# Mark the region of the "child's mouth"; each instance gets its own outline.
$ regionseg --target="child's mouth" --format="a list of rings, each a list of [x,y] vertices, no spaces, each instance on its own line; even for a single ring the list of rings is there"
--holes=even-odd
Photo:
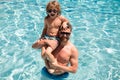
[[[54,16],[56,14],[51,14],[51,16]]]

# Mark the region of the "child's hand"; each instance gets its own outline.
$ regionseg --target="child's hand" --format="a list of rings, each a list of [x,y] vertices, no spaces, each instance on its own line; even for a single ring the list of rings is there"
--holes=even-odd
[[[68,25],[67,24],[65,21],[62,25],[63,29],[66,29]]]

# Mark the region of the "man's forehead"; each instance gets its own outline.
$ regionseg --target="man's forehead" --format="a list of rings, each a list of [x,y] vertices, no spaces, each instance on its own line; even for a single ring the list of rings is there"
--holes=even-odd
[[[71,33],[71,30],[69,29],[64,29],[66,30],[61,30],[61,32],[66,32]]]

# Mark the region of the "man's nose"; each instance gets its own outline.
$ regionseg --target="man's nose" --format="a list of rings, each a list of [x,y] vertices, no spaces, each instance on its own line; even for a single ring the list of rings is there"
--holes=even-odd
[[[62,26],[62,30],[66,30],[67,28],[68,27]]]

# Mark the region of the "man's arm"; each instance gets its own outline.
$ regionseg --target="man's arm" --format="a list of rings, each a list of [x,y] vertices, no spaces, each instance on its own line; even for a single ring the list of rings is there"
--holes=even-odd
[[[70,66],[65,66],[57,64],[53,64],[53,65],[62,70],[65,72],[69,72],[74,73],[77,71],[78,65],[78,52],[76,48],[73,48],[71,57],[70,58]]]

